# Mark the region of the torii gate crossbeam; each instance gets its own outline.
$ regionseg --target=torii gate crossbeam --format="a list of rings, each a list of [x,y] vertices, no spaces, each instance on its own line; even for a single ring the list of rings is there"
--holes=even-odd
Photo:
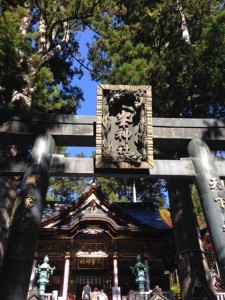
[[[41,115],[13,115],[8,112],[2,111],[0,114],[1,125],[0,130],[0,144],[17,145],[32,145],[35,139],[41,134],[47,134],[53,137],[57,146],[95,146],[95,140],[96,118],[92,116],[78,116],[56,115],[49,116]],[[173,152],[178,151],[181,157],[188,157],[187,147],[191,140],[198,138],[206,141],[211,150],[223,150],[225,139],[225,120],[215,119],[179,119],[153,118],[153,144],[155,149],[161,149]],[[129,174],[129,170],[114,169],[108,170],[95,169],[93,159],[81,159],[67,158],[57,155],[53,155],[50,164],[49,175],[84,176],[94,177],[99,176],[123,176]],[[145,170],[132,169],[132,177],[156,177],[167,178],[171,177],[188,178],[194,178],[196,174],[195,168],[192,160],[187,158],[178,160],[155,160],[153,169]],[[1,159],[0,164],[0,175],[21,174],[26,170],[24,158],[14,157],[15,161]],[[221,177],[225,177],[224,161],[217,161],[214,159],[218,172]]]
[[[225,119],[191,119],[157,118],[153,118],[153,145],[155,149],[171,151],[180,151],[184,154],[184,158],[179,160],[154,160],[154,169],[144,170],[132,169],[132,177],[150,177],[165,178],[172,177],[195,178],[195,171],[192,161],[188,158],[187,147],[189,142],[196,137],[206,141],[211,150],[223,150],[225,143]],[[95,147],[95,130],[96,116],[50,115],[27,114],[19,115],[13,114],[8,111],[2,110],[0,114],[1,125],[0,130],[0,144],[17,145],[15,144],[32,145],[35,139],[39,134],[46,133],[51,134],[55,141],[57,146],[72,146]],[[93,159],[89,158],[67,158],[61,155],[53,154],[50,169],[50,175],[59,176],[84,176],[88,177],[107,176],[129,176],[130,171],[113,169],[109,170],[102,169],[95,169]],[[23,174],[26,166],[26,157],[17,157],[0,162],[0,175],[7,175],[12,174],[19,175]],[[225,177],[225,160],[220,160],[215,161],[219,175],[223,178]]]

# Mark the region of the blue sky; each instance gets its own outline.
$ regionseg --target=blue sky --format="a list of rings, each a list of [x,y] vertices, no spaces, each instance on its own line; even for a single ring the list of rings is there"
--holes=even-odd
[[[77,115],[96,115],[97,95],[96,96],[97,90],[97,83],[92,81],[91,80],[89,74],[86,73],[80,81],[80,84],[77,85],[82,89],[84,93],[84,97],[85,101],[81,103],[81,108],[78,110]],[[90,157],[91,156],[93,151],[95,151],[95,147],[68,147],[68,149],[72,156],[76,155],[74,154],[84,153],[86,157]]]
[[[75,84],[83,90],[85,102],[81,102],[81,107],[82,108],[78,109],[77,115],[96,115],[97,97],[97,87],[98,83],[91,80],[90,76],[87,70],[84,69],[84,76],[80,79],[82,80],[74,79],[76,80]],[[81,48],[81,52],[84,58],[88,57],[87,56],[87,48],[86,43],[91,41],[93,33],[89,30],[79,34],[79,40]],[[83,153],[87,156],[85,157],[89,157],[91,156],[93,151],[95,151],[95,147],[68,147],[68,151],[70,152],[71,156],[75,156],[77,154]]]

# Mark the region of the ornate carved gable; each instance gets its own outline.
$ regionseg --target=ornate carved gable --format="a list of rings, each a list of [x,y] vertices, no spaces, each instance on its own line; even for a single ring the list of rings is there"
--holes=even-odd
[[[57,232],[61,234],[65,234],[72,236],[77,234],[95,230],[96,233],[102,232],[106,232],[111,235],[115,235],[117,231],[121,234],[126,234],[126,232],[136,232],[144,230],[138,225],[138,222],[117,205],[104,197],[103,194],[92,185],[85,193],[71,204],[67,205],[56,203],[51,206],[46,207],[44,211],[42,225],[42,233],[52,233]]]
[[[170,300],[164,296],[160,294],[156,294],[158,295],[154,295],[154,296],[149,299],[151,300]]]
[[[102,251],[108,254],[113,252],[115,245],[122,256],[131,257],[147,249],[151,249],[152,257],[157,258],[166,251],[168,253],[168,248],[171,238],[171,228],[163,220],[158,210],[153,210],[141,203],[115,203],[106,198],[103,194],[100,189],[93,184],[86,190],[84,194],[69,204],[61,204],[57,203],[45,208],[43,217],[38,250],[39,253],[47,253],[51,252],[55,255],[69,251],[77,254],[80,250],[84,252],[94,252]]]

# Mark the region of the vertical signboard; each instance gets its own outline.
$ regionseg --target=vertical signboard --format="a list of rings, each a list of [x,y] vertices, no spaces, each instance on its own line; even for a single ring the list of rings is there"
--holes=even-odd
[[[123,169],[133,168],[148,169],[153,167],[153,150],[152,127],[152,105],[151,87],[143,85],[138,86],[120,85],[99,85],[97,89],[97,113],[96,136],[96,168],[125,168]]]

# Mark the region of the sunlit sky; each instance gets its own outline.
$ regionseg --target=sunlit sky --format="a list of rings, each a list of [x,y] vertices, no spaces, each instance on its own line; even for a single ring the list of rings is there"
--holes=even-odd
[[[90,76],[87,70],[84,70],[84,76],[80,79],[82,80],[75,79],[75,84],[83,90],[85,102],[81,102],[81,108],[78,110],[77,115],[96,115],[97,95],[97,87],[98,83],[91,80]],[[77,154],[84,153],[86,157],[90,157],[91,156],[93,151],[95,151],[95,147],[68,147],[68,152],[72,155],[70,156],[74,156]],[[90,41],[92,37],[92,33],[90,31],[86,31],[86,32],[80,34],[79,39],[79,43],[80,41],[82,55],[86,58],[87,54],[87,48],[86,43]]]

